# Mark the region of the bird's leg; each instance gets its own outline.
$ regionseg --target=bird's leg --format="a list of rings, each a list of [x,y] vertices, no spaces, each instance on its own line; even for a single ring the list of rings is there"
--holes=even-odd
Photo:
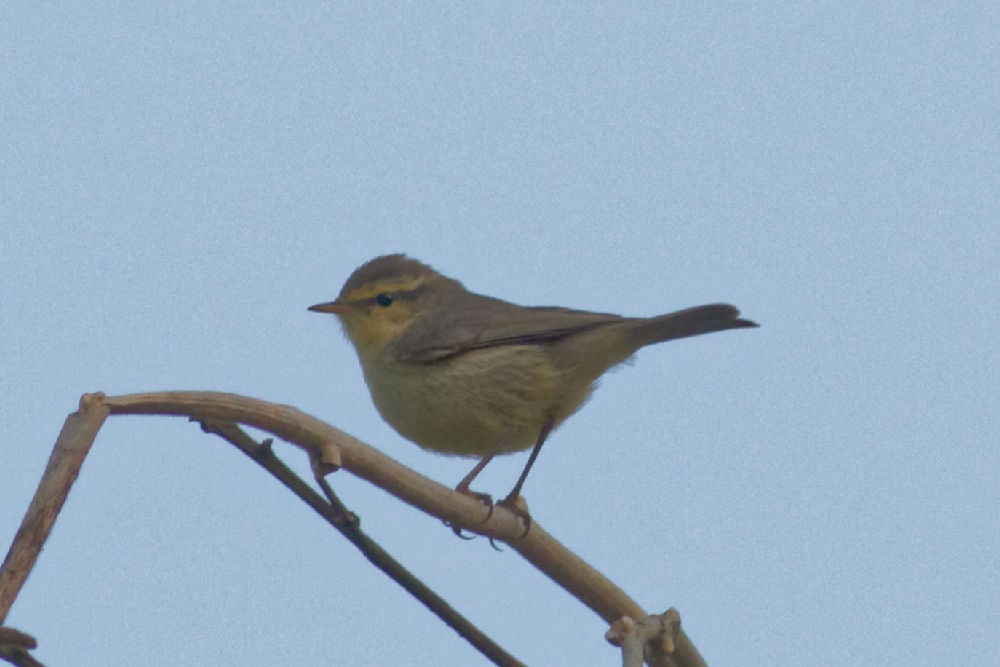
[[[494,446],[455,487],[456,492],[471,496],[488,505],[488,513],[483,522],[488,521],[493,514],[494,504],[492,497],[486,493],[471,491],[470,486],[475,478],[496,455],[500,453],[514,435],[516,429],[512,427],[502,433],[498,441]],[[463,539],[472,539],[464,536],[460,527],[448,524],[457,536]]]
[[[504,506],[523,518],[530,530],[531,518],[527,511],[516,504],[518,498],[526,478],[538,455],[547,437],[553,426],[553,419],[549,418],[543,425],[537,440],[530,454],[529,458],[516,483],[511,491],[499,504]]]
[[[471,491],[470,486],[475,477],[485,468],[494,457],[500,453],[509,442],[515,433],[516,428],[512,427],[502,433],[498,441],[494,446],[473,468],[459,483],[455,488],[456,492],[475,497],[487,503],[490,506],[492,514],[492,498],[487,494]]]

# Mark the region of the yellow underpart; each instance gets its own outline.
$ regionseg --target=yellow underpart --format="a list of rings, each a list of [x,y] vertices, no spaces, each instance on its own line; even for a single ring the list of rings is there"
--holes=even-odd
[[[536,345],[486,348],[427,364],[416,364],[398,361],[384,355],[362,360],[365,377],[374,402],[382,417],[402,435],[422,447],[445,454],[481,456],[490,451],[505,435],[510,437],[505,452],[524,450],[534,444],[544,424],[550,419],[560,421],[577,408],[585,396],[574,397],[576,404],[563,408],[558,375],[543,350]]]

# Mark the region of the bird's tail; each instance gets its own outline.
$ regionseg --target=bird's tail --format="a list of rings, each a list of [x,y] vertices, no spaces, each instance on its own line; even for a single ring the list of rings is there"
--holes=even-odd
[[[728,304],[711,304],[686,309],[650,318],[632,320],[629,327],[634,343],[639,347],[656,343],[730,329],[759,327],[756,323],[739,317],[740,313],[738,309]]]

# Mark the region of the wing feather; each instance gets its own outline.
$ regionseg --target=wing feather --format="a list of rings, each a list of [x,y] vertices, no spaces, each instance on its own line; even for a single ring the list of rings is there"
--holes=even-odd
[[[556,307],[525,307],[482,295],[465,293],[448,299],[432,309],[435,314],[433,323],[418,320],[401,335],[394,348],[397,358],[415,362],[430,362],[458,355],[474,349],[510,345],[539,344],[558,340],[567,336],[610,324],[623,321],[622,317],[613,314],[588,312]]]

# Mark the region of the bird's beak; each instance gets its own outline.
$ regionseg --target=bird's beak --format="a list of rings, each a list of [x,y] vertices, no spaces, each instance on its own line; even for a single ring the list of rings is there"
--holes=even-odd
[[[339,315],[347,314],[353,310],[351,306],[333,301],[334,302],[323,303],[311,306],[308,309],[309,311]]]

